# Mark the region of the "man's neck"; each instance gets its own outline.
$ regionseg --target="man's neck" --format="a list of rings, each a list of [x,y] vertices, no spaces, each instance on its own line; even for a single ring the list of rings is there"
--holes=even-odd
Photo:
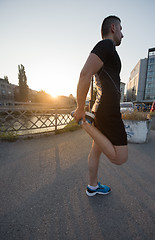
[[[105,39],[109,39],[113,41],[116,46],[116,44],[115,43],[113,34],[110,33],[103,38]]]
[[[107,39],[110,40],[115,44],[113,45],[116,45],[114,39],[113,41],[113,37],[109,36],[106,37],[102,39],[105,40]]]

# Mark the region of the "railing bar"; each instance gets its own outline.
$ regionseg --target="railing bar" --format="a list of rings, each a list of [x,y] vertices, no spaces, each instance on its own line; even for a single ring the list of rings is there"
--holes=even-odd
[[[0,121],[0,125],[1,125],[6,129],[0,129],[1,133],[3,131],[7,132],[8,131],[15,131],[17,132],[31,130],[38,130],[44,128],[51,128],[55,127],[55,133],[57,130],[57,126],[62,126],[67,124],[73,119],[70,114],[69,115],[70,110],[64,109],[35,109],[31,109],[25,108],[27,109],[19,108],[15,108],[13,109],[7,108],[3,109],[0,109],[0,113],[2,113],[0,116],[1,117]],[[10,117],[10,122],[9,120]]]

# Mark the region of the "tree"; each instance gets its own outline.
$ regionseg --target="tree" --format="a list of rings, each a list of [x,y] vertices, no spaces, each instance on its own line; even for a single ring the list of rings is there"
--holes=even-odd
[[[4,80],[9,84],[8,76],[4,76]]]
[[[19,83],[19,91],[20,101],[26,102],[27,100],[28,102],[28,90],[27,79],[24,66],[21,64],[22,65],[18,65],[18,69],[19,71],[18,75]]]
[[[71,93],[69,96],[69,100],[71,101],[69,101],[71,105],[76,105],[76,99]]]
[[[35,102],[42,103],[51,103],[52,101],[51,95],[46,93],[46,92],[42,90],[38,92],[37,93],[35,97]]]

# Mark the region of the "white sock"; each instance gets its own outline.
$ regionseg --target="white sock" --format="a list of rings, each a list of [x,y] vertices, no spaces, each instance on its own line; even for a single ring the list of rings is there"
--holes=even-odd
[[[88,185],[89,188],[93,190],[96,190],[99,186],[98,185],[94,187],[95,186]]]

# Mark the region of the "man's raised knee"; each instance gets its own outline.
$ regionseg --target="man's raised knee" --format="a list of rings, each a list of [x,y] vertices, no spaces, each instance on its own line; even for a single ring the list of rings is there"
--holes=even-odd
[[[111,162],[117,165],[121,165],[125,163],[127,160],[127,158],[121,158],[123,159],[112,160]]]

